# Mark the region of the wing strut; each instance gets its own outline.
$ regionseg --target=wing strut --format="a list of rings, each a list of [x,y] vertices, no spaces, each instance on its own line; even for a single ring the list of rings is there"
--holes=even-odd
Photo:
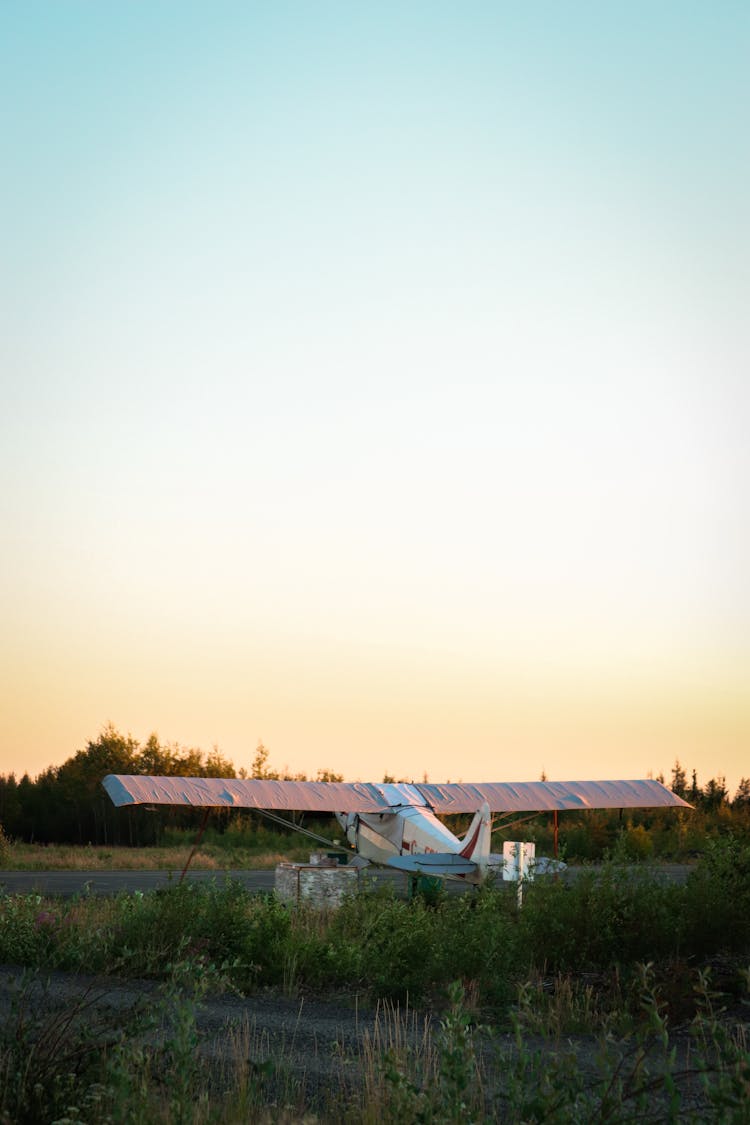
[[[325,845],[330,850],[336,850],[349,854],[347,849],[335,844],[329,839],[315,833],[308,829],[304,828],[300,825],[296,825],[280,816],[265,809],[256,808],[252,811],[259,814],[270,820],[294,831],[302,834],[312,839],[317,842]]]

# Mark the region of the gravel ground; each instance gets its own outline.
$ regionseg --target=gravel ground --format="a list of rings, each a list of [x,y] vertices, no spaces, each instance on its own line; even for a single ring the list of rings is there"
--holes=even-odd
[[[302,1085],[312,1103],[320,1103],[332,1088],[340,1090],[361,1082],[363,1049],[377,1039],[378,1011],[369,1007],[307,999],[292,999],[269,991],[248,997],[226,994],[205,996],[195,1008],[199,1052],[208,1062],[217,1083],[230,1082],[239,1065],[263,1074],[266,1068],[282,1072],[289,1087]],[[78,1012],[76,1019],[103,1036],[163,1010],[163,1025],[144,1032],[144,1041],[155,1047],[168,1035],[169,1005],[164,999],[159,982],[72,974],[55,971],[36,974],[11,967],[0,967],[0,1023],[17,1018],[15,1010],[21,995],[27,1018],[54,1019],[55,1013]],[[412,1016],[415,1044],[426,1021],[431,1025],[430,1017]]]
[[[209,1065],[211,1075],[219,1086],[232,1083],[240,1067],[259,1076],[273,1101],[286,1097],[278,1082],[310,1106],[320,1108],[341,1092],[361,1088],[372,1080],[373,1068],[367,1062],[388,1047],[408,1045],[419,1054],[439,1027],[437,1016],[410,1012],[408,1020],[394,1020],[387,1006],[378,1009],[342,1000],[296,999],[265,992],[248,997],[225,994],[205,997],[196,1010],[197,1049]],[[0,1022],[15,1018],[13,1002],[22,992],[27,1013],[49,1020],[57,1012],[79,1011],[77,1018],[104,1035],[129,1024],[140,1014],[165,1012],[163,1023],[141,1033],[156,1048],[166,1033],[168,1006],[161,1001],[161,989],[157,982],[55,972],[33,975],[16,968],[0,968]],[[574,1056],[576,1067],[592,1079],[596,1076],[599,1045],[594,1036],[577,1035],[555,1043],[533,1035],[524,1040],[525,1051],[550,1064],[557,1053]],[[511,1034],[483,1034],[478,1041],[484,1088],[490,1097],[501,1096],[509,1060],[514,1059],[516,1047]],[[681,1067],[690,1065],[690,1047],[686,1032],[672,1037]],[[701,1109],[700,1093],[696,1082],[687,1102],[694,1111]],[[735,1027],[743,1020],[747,1035],[747,1013],[732,1015]]]

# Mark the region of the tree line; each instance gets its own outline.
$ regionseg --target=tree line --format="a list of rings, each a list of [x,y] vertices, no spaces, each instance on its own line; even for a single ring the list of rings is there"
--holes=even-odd
[[[18,781],[14,774],[0,775],[0,827],[8,837],[30,843],[50,843],[141,846],[159,843],[166,827],[182,829],[190,828],[200,820],[200,810],[175,807],[135,807],[115,808],[100,783],[107,774],[216,777],[230,778],[237,777],[307,780],[303,774],[283,774],[270,768],[268,750],[259,743],[250,772],[236,769],[233,763],[216,748],[208,752],[161,742],[156,734],[151,734],[143,745],[129,734],[124,736],[109,723],[98,737],[59,766],[51,766],[33,780],[25,773]],[[214,811],[213,824],[223,830],[236,814],[234,809]],[[320,769],[315,780],[343,780],[342,776]],[[244,820],[254,823],[249,810],[242,810]]]
[[[8,837],[30,843],[52,843],[143,846],[160,843],[166,828],[189,829],[198,826],[201,810],[176,807],[114,807],[102,787],[102,779],[109,773],[177,776],[232,777],[307,780],[307,776],[272,769],[267,748],[259,743],[250,770],[239,769],[216,748],[207,753],[163,742],[153,733],[142,745],[130,735],[123,735],[110,724],[92,741],[59,766],[51,766],[34,779],[0,774],[0,829]],[[598,859],[618,846],[628,858],[686,858],[701,851],[706,838],[732,833],[750,840],[750,778],[742,778],[735,794],[731,796],[721,774],[700,785],[695,769],[689,774],[678,760],[672,770],[669,787],[694,807],[694,811],[657,810],[599,811],[561,814],[560,837],[564,855],[571,859]],[[550,816],[541,816],[524,824],[523,837],[537,840],[537,851],[550,852],[552,838]],[[221,833],[239,817],[251,832],[261,819],[248,810],[215,809],[211,822]],[[315,781],[342,781],[343,776],[326,769],[318,770]],[[505,832],[497,831],[494,846],[500,846],[501,838],[518,838],[511,823]]]

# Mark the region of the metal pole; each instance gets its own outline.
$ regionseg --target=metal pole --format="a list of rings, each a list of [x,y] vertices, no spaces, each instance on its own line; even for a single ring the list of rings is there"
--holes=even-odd
[[[554,822],[553,825],[553,855],[555,859],[558,859],[559,827],[558,812],[556,808],[553,813]]]

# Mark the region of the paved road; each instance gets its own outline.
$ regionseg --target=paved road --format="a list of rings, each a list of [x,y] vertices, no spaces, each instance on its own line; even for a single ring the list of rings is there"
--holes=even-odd
[[[121,892],[150,891],[179,882],[180,872],[137,870],[112,870],[70,871],[56,870],[52,871],[0,871],[0,889],[6,893],[36,893],[66,897],[84,893],[91,893],[99,895],[115,895]],[[220,881],[229,876],[240,881],[249,889],[257,891],[271,891],[274,885],[274,869],[266,870],[226,871],[189,871],[185,879],[197,882],[206,882],[215,878]]]
[[[86,893],[101,895],[115,895],[122,892],[131,893],[137,891],[146,892],[178,883],[181,872],[137,870],[117,870],[69,871],[0,871],[0,893],[35,893],[65,897]],[[275,869],[247,870],[189,870],[184,879],[191,882],[208,882],[215,880],[220,883],[227,878],[241,882],[249,891],[268,892],[274,889]],[[374,883],[392,885],[396,893],[407,893],[407,878],[402,872],[378,872],[371,877]]]
[[[179,881],[180,872],[138,870],[134,871],[58,871],[0,871],[0,893],[35,893],[65,897],[86,893],[102,895],[115,895],[121,892],[150,891]],[[185,879],[195,882],[220,881],[227,877],[240,882],[250,891],[269,892],[274,888],[274,869],[221,871],[190,870]],[[408,877],[399,872],[378,871],[369,876],[375,884],[392,886],[397,894],[406,896],[408,889]],[[691,868],[685,865],[664,865],[652,869],[665,881],[683,883]],[[450,894],[464,893],[468,889],[464,884],[448,880],[447,885]],[[570,868],[563,874],[566,881],[575,878],[588,868]]]

